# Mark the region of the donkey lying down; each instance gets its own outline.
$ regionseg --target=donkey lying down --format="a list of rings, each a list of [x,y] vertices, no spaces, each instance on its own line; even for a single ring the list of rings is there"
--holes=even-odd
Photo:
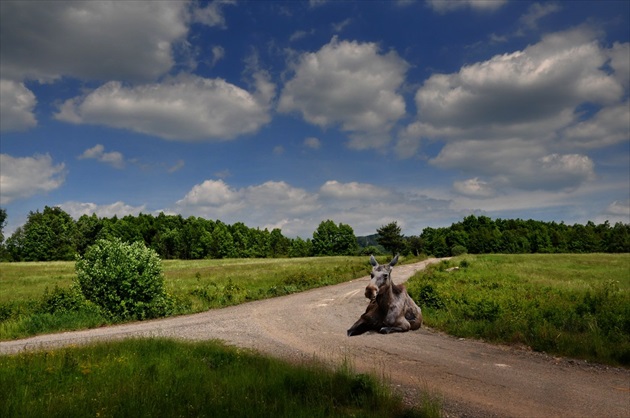
[[[372,265],[371,279],[365,290],[365,295],[370,301],[365,313],[358,320],[347,332],[348,336],[360,335],[368,331],[375,330],[385,334],[392,332],[403,332],[420,329],[422,322],[421,310],[409,295],[403,285],[397,285],[392,282],[391,275],[392,268],[398,261],[398,254],[388,265],[380,265],[372,255],[370,261]]]

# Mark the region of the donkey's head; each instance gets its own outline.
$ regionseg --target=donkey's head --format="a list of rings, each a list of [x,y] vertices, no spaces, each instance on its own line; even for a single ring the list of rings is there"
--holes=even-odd
[[[371,279],[365,291],[365,296],[371,300],[375,300],[379,293],[383,293],[392,285],[391,274],[392,267],[398,262],[398,254],[388,264],[380,265],[372,255],[370,258],[370,262],[373,267],[371,273]]]

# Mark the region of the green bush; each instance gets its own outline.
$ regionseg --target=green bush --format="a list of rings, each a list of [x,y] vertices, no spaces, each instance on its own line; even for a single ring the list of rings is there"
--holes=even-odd
[[[459,256],[465,254],[469,253],[468,252],[467,248],[461,245],[454,245],[451,249],[451,255],[454,256]]]
[[[115,320],[142,319],[152,318],[166,315],[170,313],[172,303],[166,292],[160,259],[156,252],[138,241],[131,244],[125,243],[118,239],[112,240],[99,240],[87,249],[83,257],[78,256],[75,266],[77,276],[76,283],[86,299],[101,307],[105,313]]]

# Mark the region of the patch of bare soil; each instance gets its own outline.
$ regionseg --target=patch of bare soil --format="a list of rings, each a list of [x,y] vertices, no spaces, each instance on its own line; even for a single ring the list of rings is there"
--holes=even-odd
[[[480,341],[454,338],[426,328],[406,333],[384,335],[369,333],[354,337],[346,337],[346,331],[363,312],[367,304],[363,292],[369,276],[346,283],[287,296],[191,315],[82,331],[39,336],[17,341],[0,342],[0,354],[16,353],[25,350],[39,349],[111,339],[156,336],[195,340],[219,339],[236,346],[248,348],[293,361],[308,361],[313,359],[338,364],[345,360],[350,361],[358,372],[373,372],[386,378],[411,403],[419,401],[423,391],[443,399],[445,417],[630,417],[630,371],[553,357],[519,348],[492,345]],[[400,284],[436,258],[419,263],[394,267],[393,281]]]

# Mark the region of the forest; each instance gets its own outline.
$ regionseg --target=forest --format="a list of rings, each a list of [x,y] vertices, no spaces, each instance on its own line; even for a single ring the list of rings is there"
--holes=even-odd
[[[0,208],[0,261],[40,261],[73,260],[98,240],[116,238],[129,242],[140,241],[157,252],[162,259],[244,258],[297,257],[398,253],[419,255],[424,254],[440,257],[469,253],[474,254],[500,253],[513,254],[540,253],[591,253],[595,252],[630,253],[630,224],[617,223],[611,226],[608,222],[597,225],[593,223],[568,225],[563,223],[516,219],[507,220],[471,215],[448,227],[438,228],[425,227],[420,235],[405,236],[396,221],[377,229],[376,234],[366,237],[356,237],[351,226],[329,220],[322,221],[309,239],[285,237],[280,229],[251,228],[240,222],[230,225],[217,220],[160,213],[159,215],[143,214],[112,218],[84,215],[76,221],[60,207],[46,207],[41,211],[30,212],[25,224],[18,228],[5,240],[2,230],[6,222],[6,210]]]

